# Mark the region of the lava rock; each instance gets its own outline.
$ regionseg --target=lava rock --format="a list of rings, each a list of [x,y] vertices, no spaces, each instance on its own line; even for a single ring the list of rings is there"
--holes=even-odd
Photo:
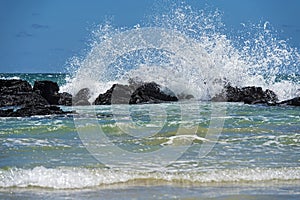
[[[12,116],[12,114],[14,111],[14,109],[0,109],[0,117],[9,117],[11,114]]]
[[[28,93],[10,94],[6,94],[1,96],[0,99],[0,107],[16,106],[35,105],[49,105],[48,101],[46,99],[39,95],[33,92],[26,92]]]
[[[103,94],[100,94],[96,99],[93,104],[96,105],[102,105],[121,104],[129,104],[131,97],[132,94],[135,90],[135,86],[131,85],[113,84],[113,86]]]
[[[132,104],[153,103],[160,103],[174,101],[178,101],[178,98],[174,95],[168,94],[161,90],[161,86],[156,83],[152,82],[148,83],[138,83],[133,83],[129,84],[131,85],[114,84],[111,88],[104,93],[99,95],[94,102],[95,105],[100,105],[123,104]]]
[[[9,80],[0,80],[0,93],[1,95],[10,94],[16,94],[26,92],[32,92],[32,88],[30,84],[26,81],[22,80],[13,79]]]
[[[31,85],[26,81],[22,80],[0,80],[0,107],[14,106],[35,105],[33,104],[47,105],[49,104],[43,97],[33,92]]]
[[[243,102],[246,104],[256,104],[260,103],[265,104],[273,104],[277,102],[278,100],[277,95],[272,91],[268,89],[264,91],[263,91],[261,87],[258,87],[252,86],[240,88],[231,86],[230,85],[226,85],[222,92],[214,97],[213,96],[212,101],[236,102]]]
[[[74,96],[73,101],[73,105],[76,106],[82,106],[91,105],[91,103],[89,101],[90,96],[91,98],[90,91],[88,88],[84,88],[82,89]]]
[[[279,103],[276,104],[278,105],[283,105],[296,106],[300,106],[300,97],[295,97],[295,98],[279,102]]]
[[[28,117],[38,115],[58,115],[62,114],[64,115],[73,112],[68,112],[64,111],[60,108],[56,106],[47,105],[49,106],[41,105],[26,105],[26,106],[15,110],[15,109],[0,110],[0,117]]]
[[[66,92],[62,92],[64,93],[59,93],[59,97],[60,97],[58,101],[58,105],[71,106],[72,106],[72,95]]]
[[[182,94],[178,94],[177,96],[179,100],[189,100],[195,98],[193,95],[189,94],[180,93]]]
[[[277,95],[272,91],[268,89],[265,91],[263,91],[261,87],[258,87],[252,86],[250,87],[246,87],[242,88],[242,92],[243,98],[244,103],[248,104],[267,103],[274,103],[278,101]]]
[[[65,96],[65,102],[61,102],[66,104],[68,95],[63,93],[62,94],[58,94],[59,89],[57,83],[50,81],[36,81],[33,89],[27,81],[21,80],[0,80],[0,117],[27,117],[35,115],[43,115],[62,114],[66,114],[71,112],[65,112],[59,107],[51,105],[49,104],[58,104],[59,96],[61,100]]]
[[[45,98],[49,103],[49,104],[54,105],[58,105],[58,102],[60,98],[60,97],[59,93],[58,95],[59,87],[57,83],[52,81],[45,80],[43,81],[35,81],[34,84],[33,91]]]
[[[231,85],[226,85],[220,94],[219,94],[212,98],[212,101],[223,102],[241,102],[242,100],[242,98],[241,93],[242,93],[240,88],[236,87],[232,87]]]
[[[129,103],[131,104],[150,103],[160,103],[165,102],[178,101],[178,98],[174,95],[167,94],[165,93],[161,90],[161,86],[154,82],[149,82],[151,83],[145,83],[136,89],[132,95]]]

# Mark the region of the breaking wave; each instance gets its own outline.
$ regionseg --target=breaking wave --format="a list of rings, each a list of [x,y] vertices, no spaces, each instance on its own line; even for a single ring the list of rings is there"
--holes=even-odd
[[[300,181],[300,167],[280,168],[262,168],[222,169],[208,170],[201,172],[177,172],[156,172],[126,171],[119,171],[107,169],[74,167],[60,167],[54,168],[36,167],[32,169],[10,168],[12,169],[0,169],[0,188],[17,187],[36,187],[60,189],[77,189],[93,187],[98,187],[124,183],[151,184],[173,183],[174,184],[196,184],[219,183],[241,183],[254,182],[279,181]]]
[[[220,11],[194,10],[189,5],[173,6],[168,12],[156,15],[150,19],[150,23],[143,25],[139,24],[131,28],[115,28],[109,23],[99,25],[92,33],[93,37],[86,55],[82,57],[74,57],[69,61],[68,70],[73,76],[62,89],[74,94],[79,90],[86,87],[91,89],[93,94],[92,99],[96,98],[98,94],[104,92],[114,83],[126,83],[130,79],[137,79],[145,81],[154,81],[167,87],[177,94],[184,93],[193,94],[197,99],[207,100],[212,96],[220,92],[224,84],[228,83],[238,86],[246,86],[253,85],[274,90],[281,100],[299,95],[299,86],[300,58],[298,49],[290,47],[286,41],[277,37],[276,33],[269,22],[260,23],[256,25],[252,24],[244,25],[234,36],[225,26],[222,20],[222,15]]]

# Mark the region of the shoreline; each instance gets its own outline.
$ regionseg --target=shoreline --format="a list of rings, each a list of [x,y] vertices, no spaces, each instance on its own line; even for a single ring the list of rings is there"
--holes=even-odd
[[[141,198],[158,199],[218,199],[222,200],[227,199],[270,199],[295,200],[300,198],[300,188],[299,183],[291,183],[281,182],[283,183],[267,184],[225,184],[211,184],[194,186],[190,185],[184,185],[164,184],[154,185],[148,184],[144,185],[132,184],[126,184],[78,189],[66,189],[62,190],[39,188],[12,188],[4,189],[0,188],[0,197],[18,199],[31,199],[35,197],[51,199],[63,199],[67,198],[78,199],[97,199],[101,198],[106,199],[130,199],[134,198],[141,199]]]

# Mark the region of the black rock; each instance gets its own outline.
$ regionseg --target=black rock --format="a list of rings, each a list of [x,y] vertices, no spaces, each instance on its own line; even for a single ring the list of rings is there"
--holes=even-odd
[[[76,106],[80,106],[91,105],[91,103],[89,101],[90,96],[91,98],[90,91],[88,88],[84,88],[82,89],[74,96],[73,101],[73,105]]]
[[[40,95],[35,93],[32,88],[30,84],[26,81],[22,80],[0,80],[0,107],[15,106],[36,105],[47,105],[49,104],[47,100]]]
[[[225,102],[241,102],[243,98],[242,96],[242,92],[240,88],[236,87],[232,87],[231,85],[226,85],[220,94],[219,94],[212,98],[212,101]]]
[[[103,94],[100,94],[96,99],[94,102],[94,105],[102,105],[121,104],[129,104],[131,97],[132,94],[135,90],[135,86],[131,85],[130,86],[126,85],[118,84],[113,84],[113,86]]]
[[[96,99],[94,103],[96,105],[101,105],[122,104],[131,104],[154,103],[160,103],[174,101],[178,101],[178,99],[175,95],[167,94],[163,91],[161,90],[161,86],[153,82],[149,82],[151,83],[132,83],[129,85],[115,84],[108,90],[103,94],[100,94]]]
[[[58,105],[71,106],[72,106],[72,95],[66,92],[62,92],[64,93],[59,93],[59,97],[60,97],[58,101]]]
[[[253,86],[240,88],[228,85],[223,89],[222,93],[212,98],[212,101],[216,101],[235,102],[243,102],[247,104],[259,104],[257,103],[269,104],[276,103],[278,100],[277,95],[272,91],[268,89],[264,92],[261,87],[257,87]]]
[[[14,109],[0,109],[0,117],[9,117],[11,114],[12,116],[12,114],[14,111]]]
[[[154,82],[149,82],[151,83],[145,83],[136,89],[131,96],[130,102],[128,103],[132,104],[149,103],[160,103],[165,102],[178,101],[178,98],[174,95],[167,94],[165,93],[161,90],[161,86]]]
[[[36,81],[35,85],[33,90],[31,86],[27,81],[21,80],[0,80],[0,117],[26,117],[36,115],[66,114],[71,112],[66,112],[62,110],[58,107],[49,105],[50,104],[58,104],[58,101],[61,100],[61,104],[69,104],[70,96],[64,93],[58,94],[59,89],[57,83],[50,81]]]
[[[5,94],[0,97],[0,107],[15,106],[35,105],[49,105],[48,101],[46,99],[39,95],[33,92],[23,92],[25,93],[13,94]]]
[[[38,115],[58,115],[62,114],[64,115],[73,112],[67,112],[60,109],[60,108],[56,106],[34,105],[25,105],[27,106],[14,110],[15,109],[0,110],[0,117],[28,117]]]
[[[177,96],[179,100],[189,100],[194,98],[194,96],[190,94],[186,94],[182,93],[180,94],[177,95]]]
[[[300,97],[295,97],[295,98],[279,102],[279,103],[276,104],[278,105],[283,105],[296,106],[300,106]]]
[[[22,80],[11,79],[13,80],[0,80],[0,93],[1,95],[10,94],[15,94],[27,92],[32,92],[32,88],[30,84],[26,81]]]
[[[246,87],[242,88],[243,99],[244,103],[248,104],[267,103],[274,103],[278,101],[277,95],[272,91],[268,89],[265,91],[263,91],[261,87],[256,87],[252,86],[250,87]]]
[[[60,97],[59,93],[58,95],[59,87],[57,83],[52,81],[45,80],[43,81],[35,81],[33,89],[33,91],[45,98],[49,103],[49,104],[54,105],[58,105],[58,102],[60,98]]]

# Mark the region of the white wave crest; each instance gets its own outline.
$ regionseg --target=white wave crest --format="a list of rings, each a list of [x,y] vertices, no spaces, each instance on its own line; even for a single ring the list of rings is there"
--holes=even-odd
[[[109,185],[116,184],[127,183],[131,181],[137,181],[156,182],[165,183],[163,182],[174,183],[200,184],[207,183],[233,183],[275,181],[291,181],[300,180],[300,167],[268,168],[252,168],[207,170],[202,172],[151,172],[118,170],[85,168],[79,167],[69,167],[47,168],[41,166],[30,169],[14,168],[7,170],[0,169],[0,187],[4,188],[13,187],[38,187],[60,189],[70,189],[107,186]]]
[[[83,57],[73,57],[69,63],[70,72],[73,73],[73,77],[62,89],[74,94],[83,88],[88,87],[92,92],[92,102],[98,94],[104,92],[114,83],[126,83],[128,79],[137,77],[144,81],[154,81],[172,90],[175,94],[186,93],[193,94],[197,99],[206,100],[219,93],[226,83],[241,87],[252,85],[272,89],[282,99],[292,98],[299,94],[299,77],[300,55],[297,49],[290,47],[286,41],[278,38],[270,28],[272,24],[268,22],[255,26],[246,24],[243,29],[250,29],[244,33],[238,32],[236,36],[227,33],[219,11],[195,11],[189,6],[179,6],[174,8],[169,12],[154,17],[152,24],[147,26],[136,25],[131,29],[116,29],[108,24],[101,25],[93,32],[94,37],[87,54]],[[292,79],[279,80],[282,75],[289,75]]]

